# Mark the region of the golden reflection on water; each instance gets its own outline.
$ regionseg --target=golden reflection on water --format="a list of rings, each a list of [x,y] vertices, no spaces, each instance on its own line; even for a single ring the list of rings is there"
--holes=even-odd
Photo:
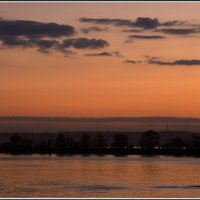
[[[158,156],[154,157],[128,156],[123,157],[107,156],[82,156],[78,155],[74,156],[65,156],[61,157],[54,155],[50,156],[46,155],[20,155],[16,156],[0,154],[0,197],[114,197],[200,197],[200,175],[199,171],[200,158],[184,157],[172,157]]]

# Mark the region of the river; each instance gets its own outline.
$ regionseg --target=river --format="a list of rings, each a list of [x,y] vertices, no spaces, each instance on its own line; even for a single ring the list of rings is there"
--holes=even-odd
[[[121,157],[109,155],[101,156],[92,155],[88,156],[80,155],[67,156],[47,155],[18,155],[0,154],[0,197],[68,197],[106,197],[113,198],[126,197],[143,198],[147,197],[152,198],[157,197],[161,198],[182,197],[200,197],[200,158],[188,157],[157,156],[149,157],[132,155]]]

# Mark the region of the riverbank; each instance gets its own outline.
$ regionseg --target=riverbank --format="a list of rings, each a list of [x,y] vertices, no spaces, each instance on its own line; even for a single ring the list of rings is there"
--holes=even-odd
[[[7,150],[0,150],[0,153],[17,154],[50,154],[69,155],[96,155],[123,155],[149,155],[147,156],[159,155],[186,156],[193,156],[200,157],[200,150],[184,149],[118,149],[110,148],[106,148],[104,149],[77,149],[69,150],[71,149],[65,150],[59,150],[55,149],[47,150],[40,151],[36,149],[22,151],[18,150],[19,151]]]

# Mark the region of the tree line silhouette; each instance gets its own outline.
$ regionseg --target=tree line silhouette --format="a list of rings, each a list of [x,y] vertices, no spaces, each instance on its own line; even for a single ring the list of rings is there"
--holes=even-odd
[[[20,134],[15,134],[10,137],[9,141],[5,142],[0,145],[0,152],[3,153],[21,154],[28,153],[43,153],[70,154],[130,154],[153,155],[193,155],[200,156],[200,135],[193,135],[191,140],[185,140],[178,136],[172,139],[166,143],[161,145],[159,141],[160,139],[160,133],[152,130],[149,130],[141,134],[140,144],[136,146],[128,144],[128,135],[121,133],[117,133],[113,134],[112,143],[109,145],[107,140],[103,134],[98,134],[94,135],[85,133],[81,135],[80,141],[76,141],[70,137],[66,137],[63,133],[58,134],[55,140],[51,139],[44,140],[40,140],[37,142],[33,142],[33,140],[25,136],[21,136]]]

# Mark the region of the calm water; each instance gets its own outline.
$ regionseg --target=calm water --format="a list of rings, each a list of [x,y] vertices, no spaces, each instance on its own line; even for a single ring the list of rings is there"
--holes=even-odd
[[[125,157],[105,156],[102,157],[93,155],[89,156],[65,156],[61,157],[54,155],[50,156],[46,155],[13,155],[0,154],[0,197],[114,197],[200,197],[200,158],[184,157],[173,157],[159,156],[153,157],[129,156]]]

